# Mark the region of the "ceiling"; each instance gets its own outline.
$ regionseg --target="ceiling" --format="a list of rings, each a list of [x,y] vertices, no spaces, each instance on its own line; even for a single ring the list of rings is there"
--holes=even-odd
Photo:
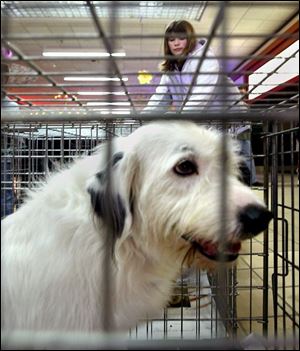
[[[262,2],[256,1],[228,2],[225,8],[226,26],[215,22],[220,9],[220,3],[212,1],[162,1],[122,1],[115,9],[116,18],[112,33],[111,28],[110,2],[93,1],[100,25],[104,32],[105,40],[99,39],[99,32],[91,15],[90,9],[85,1],[50,1],[46,2],[28,1],[1,1],[3,27],[2,34],[6,46],[16,50],[14,56],[7,59],[11,67],[11,75],[3,90],[19,101],[29,101],[29,106],[36,105],[47,107],[52,104],[59,105],[85,106],[86,102],[101,101],[107,100],[106,96],[80,96],[76,94],[81,91],[112,91],[112,82],[109,87],[106,82],[65,82],[64,77],[77,73],[85,76],[108,75],[111,66],[115,76],[129,77],[122,87],[120,83],[113,83],[115,91],[127,91],[133,100],[137,110],[141,109],[154,91],[159,79],[159,64],[163,58],[163,34],[167,24],[174,19],[187,19],[192,23],[198,36],[210,38],[214,24],[217,30],[211,40],[211,47],[217,56],[222,53],[222,42],[218,35],[226,34],[225,42],[231,71],[237,68],[247,60],[247,56],[252,54],[263,45],[272,34],[276,33],[285,25],[297,20],[299,1],[287,2],[274,1]],[[107,50],[107,44],[114,45],[115,51],[125,51],[126,57],[110,59],[51,59],[42,57],[43,50]],[[154,76],[150,84],[140,84],[137,73],[143,70],[150,72]],[[118,96],[113,98],[124,102],[128,97]],[[112,40],[112,35],[117,38]]]

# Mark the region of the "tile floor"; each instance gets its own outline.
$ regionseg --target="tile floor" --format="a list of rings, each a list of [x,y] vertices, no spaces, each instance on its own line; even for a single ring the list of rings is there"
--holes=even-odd
[[[272,291],[272,275],[274,272],[274,258],[278,258],[278,273],[282,273],[283,269],[283,263],[286,259],[290,262],[288,265],[288,273],[285,278],[278,276],[278,287],[276,292],[279,304],[285,307],[285,313],[280,309],[278,309],[278,336],[292,335],[293,323],[288,317],[283,317],[288,314],[292,315],[294,309],[296,312],[296,318],[299,322],[299,190],[296,177],[294,179],[294,187],[291,187],[291,180],[290,176],[284,176],[284,186],[279,181],[278,188],[278,218],[285,218],[288,223],[288,241],[282,234],[285,230],[282,224],[282,221],[278,221],[278,235],[276,239],[274,236],[274,222],[272,221],[269,227],[268,254],[268,291],[268,331],[270,336],[274,336],[274,311]],[[249,320],[239,322],[239,333],[262,332],[262,325],[260,321],[256,322],[251,321],[250,317],[262,316],[262,291],[261,287],[263,282],[263,262],[264,236],[261,234],[243,245],[243,253],[251,252],[254,254],[241,256],[238,265],[237,279],[240,285],[244,284],[249,288],[240,291],[237,300],[237,307],[238,317],[244,317]],[[292,214],[291,209],[283,208],[282,203],[287,207],[292,207],[298,210]],[[274,256],[274,250],[277,244],[278,254]],[[270,190],[269,196],[270,204],[272,198],[271,189]],[[298,269],[294,269],[294,277],[292,268],[296,265]],[[282,248],[287,242],[287,250]],[[263,192],[255,191],[262,196],[263,198]],[[246,304],[245,301],[251,302]],[[294,300],[292,297],[294,292]]]

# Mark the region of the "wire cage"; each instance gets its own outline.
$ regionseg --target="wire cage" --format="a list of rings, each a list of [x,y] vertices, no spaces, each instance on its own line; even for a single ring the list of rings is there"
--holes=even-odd
[[[232,105],[226,105],[228,93],[225,80],[218,81],[221,88],[224,105],[211,109],[184,111],[184,106],[197,83],[194,78],[181,97],[182,106],[162,118],[173,120],[190,119],[197,123],[225,128],[246,123],[252,126],[253,157],[261,178],[259,186],[252,185],[253,190],[264,200],[274,217],[269,229],[245,243],[237,265],[214,272],[207,272],[194,269],[183,272],[174,283],[173,293],[168,304],[155,319],[147,316],[123,335],[105,334],[61,333],[5,331],[2,336],[2,348],[76,348],[97,349],[116,348],[245,349],[255,347],[266,349],[282,348],[299,349],[299,165],[298,82],[299,68],[293,67],[292,77],[280,84],[281,90],[273,89],[271,78],[278,72],[281,66],[298,57],[298,49],[280,57],[280,66],[266,68],[268,72],[260,73],[260,79],[251,83],[249,77],[257,70],[257,62],[267,62],[291,44],[297,41],[298,2],[181,2],[153,2],[53,1],[37,3],[33,1],[1,1],[2,31],[2,62],[10,64],[11,72],[1,72],[9,81],[2,83],[2,95],[19,105],[8,106],[3,98],[1,120],[1,218],[17,210],[22,205],[27,189],[38,188],[53,171],[77,158],[90,154],[97,145],[109,142],[113,137],[126,136],[149,121],[161,119],[162,111],[141,113],[157,85],[161,75],[156,64],[165,57],[160,54],[148,55],[152,40],[162,40],[163,34],[156,31],[151,21],[161,17],[164,24],[170,20],[183,18],[201,23],[211,13],[211,22],[206,33],[196,34],[201,38],[205,37],[209,45],[217,41],[217,58],[224,62],[222,75],[248,77],[241,82],[248,90],[237,99],[231,96]],[[257,13],[261,9],[265,14],[278,13],[279,24],[256,33],[230,30],[237,13],[243,13],[245,21],[250,20],[251,9]],[[151,26],[145,34],[123,29],[122,22],[125,18],[130,23],[143,19]],[[123,45],[121,40],[139,45],[141,54],[134,53],[125,57],[115,49]],[[240,55],[228,44],[237,40],[238,44],[247,39],[253,40],[252,46],[262,50],[242,50]],[[252,99],[248,100],[250,108],[243,115],[234,113],[234,106],[252,94]],[[65,56],[53,57],[41,54],[41,49],[48,49],[56,45],[65,51]],[[83,52],[90,48],[93,52],[92,59],[86,55],[68,56],[75,45]],[[152,71],[136,71],[135,66],[140,61]],[[275,40],[281,50],[266,50]],[[104,56],[94,56],[101,48],[111,54]],[[201,75],[201,59],[195,72]],[[139,82],[143,79],[149,82],[144,85]],[[91,78],[85,82],[80,78]]]

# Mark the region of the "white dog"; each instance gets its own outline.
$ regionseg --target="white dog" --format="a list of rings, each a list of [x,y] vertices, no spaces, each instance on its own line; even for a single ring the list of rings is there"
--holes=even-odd
[[[241,245],[241,241],[266,229],[272,215],[252,191],[238,180],[238,158],[233,140],[229,140],[228,170],[227,174],[228,194],[226,228],[221,239],[219,234],[222,223],[220,213],[221,176],[222,172],[221,155],[221,134],[189,122],[162,122],[145,125],[126,138],[114,139],[111,166],[112,197],[108,197],[107,184],[106,146],[98,147],[93,154],[77,161],[70,167],[60,171],[49,178],[43,187],[30,193],[29,199],[17,212],[7,217],[2,223],[2,329],[7,330],[23,329],[30,330],[63,330],[98,331],[104,329],[103,309],[110,302],[113,330],[122,330],[134,325],[138,319],[161,311],[169,299],[173,282],[177,277],[182,265],[206,268],[214,267],[220,261],[233,261],[237,258]],[[111,258],[110,282],[113,290],[109,302],[103,301],[103,292],[106,287],[103,278],[103,257]],[[111,233],[112,253],[107,245],[106,233]]]

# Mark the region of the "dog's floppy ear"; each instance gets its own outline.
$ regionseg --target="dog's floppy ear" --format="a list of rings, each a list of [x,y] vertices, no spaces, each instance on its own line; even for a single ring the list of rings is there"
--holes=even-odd
[[[118,237],[120,236],[123,230],[125,221],[126,212],[125,207],[121,198],[119,194],[115,194],[113,189],[109,190],[109,186],[106,171],[96,173],[96,178],[99,183],[99,190],[92,187],[87,188],[89,193],[90,193],[92,206],[95,213],[98,217],[102,218],[103,222],[109,226],[114,234]]]
[[[87,189],[90,195],[92,207],[96,215],[108,228],[112,232],[113,238],[113,244],[120,237],[124,231],[128,232],[132,223],[133,213],[133,199],[134,197],[133,184],[136,167],[133,164],[132,154],[121,151],[113,153],[111,160],[110,178],[108,182],[108,175],[107,166],[96,173],[89,183]]]

